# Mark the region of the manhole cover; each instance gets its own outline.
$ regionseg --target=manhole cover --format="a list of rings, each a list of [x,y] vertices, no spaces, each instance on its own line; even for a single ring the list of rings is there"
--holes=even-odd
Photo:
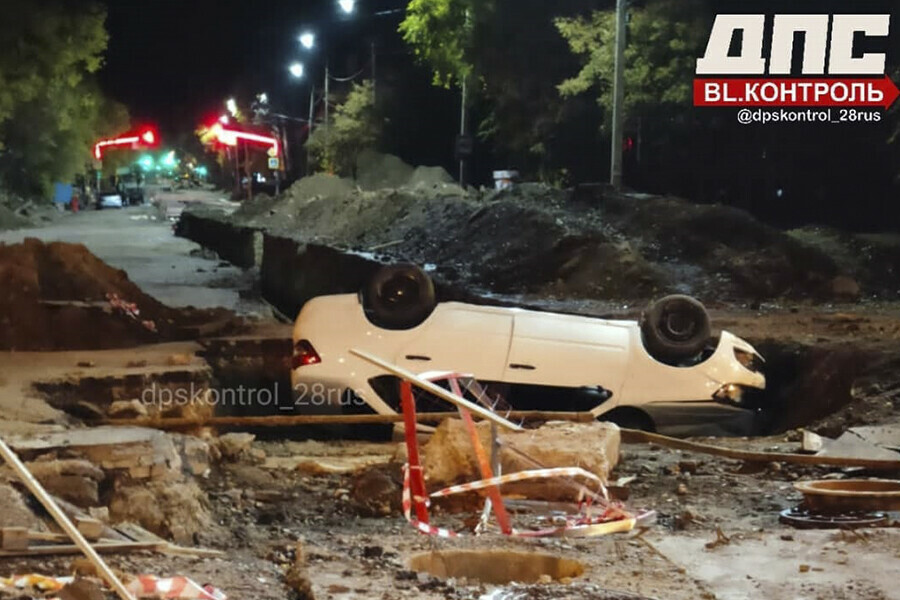
[[[439,578],[464,578],[491,584],[505,584],[513,582],[528,583],[538,582],[545,575],[554,580],[578,577],[584,573],[584,567],[580,562],[548,554],[501,551],[464,551],[431,552],[415,555],[409,560],[410,569],[419,572],[424,572]]]
[[[888,517],[885,513],[877,512],[854,512],[837,514],[817,513],[801,507],[783,510],[780,515],[780,522],[802,529],[850,529],[876,527],[888,525]]]

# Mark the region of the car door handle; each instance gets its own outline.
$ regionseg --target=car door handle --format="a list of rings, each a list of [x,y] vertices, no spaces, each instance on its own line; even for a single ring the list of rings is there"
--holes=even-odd
[[[532,365],[514,363],[509,365],[509,369],[526,370],[532,371],[537,369]]]
[[[431,357],[422,355],[406,355],[405,359],[413,361],[420,361],[427,362],[432,360]]]

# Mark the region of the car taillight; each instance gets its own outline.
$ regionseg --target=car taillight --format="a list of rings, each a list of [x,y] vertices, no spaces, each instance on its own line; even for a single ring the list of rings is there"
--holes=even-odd
[[[311,343],[307,340],[300,340],[295,343],[291,364],[293,370],[303,366],[318,364],[322,362],[320,357]]]

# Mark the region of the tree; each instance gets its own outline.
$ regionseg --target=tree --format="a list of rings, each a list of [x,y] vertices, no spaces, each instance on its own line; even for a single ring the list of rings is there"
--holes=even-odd
[[[480,1],[470,0],[410,0],[406,10],[406,16],[400,27],[400,31],[406,43],[410,45],[419,61],[431,67],[435,85],[449,87],[454,84],[458,85],[473,73],[473,59],[471,49],[472,33],[474,29],[474,22],[482,15],[489,13],[492,3],[487,0]]]
[[[569,166],[562,160],[572,145],[585,146],[596,138],[596,128],[585,128],[585,113],[592,107],[581,98],[560,98],[557,88],[559,74],[574,71],[579,64],[555,26],[555,17],[586,9],[597,4],[592,0],[569,0],[551,3],[544,0],[494,0],[490,15],[480,15],[478,27],[473,33],[475,69],[480,75],[480,91],[484,99],[482,110],[487,113],[479,128],[479,136],[494,143],[496,164],[516,168],[545,180],[560,181]]]
[[[127,110],[105,98],[91,77],[101,67],[108,38],[105,28],[105,11],[101,5],[93,3],[73,3],[51,0],[8,0],[4,5],[4,17],[0,23],[0,45],[4,50],[0,57],[0,176],[6,184],[21,193],[47,195],[53,181],[69,179],[89,161],[92,141],[106,133],[117,133],[128,127]]]
[[[349,176],[355,176],[357,158],[362,151],[373,148],[379,140],[383,123],[374,109],[374,85],[368,80],[360,84],[354,84],[344,103],[338,106],[330,124],[318,126],[306,144],[317,161],[320,167],[328,172]]]
[[[648,0],[644,6],[634,6],[629,11],[628,40],[625,57],[625,111],[630,116],[662,106],[686,106],[692,96],[691,90],[696,58],[702,54],[708,31],[707,23],[708,19],[702,0]],[[611,112],[613,93],[613,79],[615,59],[615,11],[604,11],[593,11],[589,18],[581,16],[556,19],[556,25],[572,51],[582,59],[582,68],[577,75],[562,82],[558,87],[563,97],[579,95],[593,89],[597,90],[599,105]]]
[[[514,167],[545,179],[557,179],[563,170],[560,163],[569,146],[587,144],[596,130],[586,130],[582,98],[561,100],[556,86],[559,74],[577,68],[578,64],[554,25],[554,16],[569,14],[595,6],[595,0],[565,0],[557,3],[540,0],[412,0],[408,5],[406,18],[399,29],[421,62],[432,69],[435,86],[459,85],[464,78],[469,84],[469,103],[473,115],[481,120],[477,127],[480,140],[493,144],[496,164]]]

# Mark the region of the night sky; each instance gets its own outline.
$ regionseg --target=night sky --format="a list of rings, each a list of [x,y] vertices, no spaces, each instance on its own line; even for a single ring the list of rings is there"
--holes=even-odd
[[[192,127],[202,118],[221,111],[225,98],[236,95],[245,102],[259,92],[266,92],[278,109],[301,111],[309,92],[308,81],[292,81],[286,66],[295,59],[301,60],[320,85],[325,47],[338,75],[341,66],[358,67],[367,65],[371,40],[378,43],[386,67],[396,60],[402,43],[396,31],[402,14],[376,17],[373,13],[405,6],[405,2],[396,0],[365,0],[358,2],[354,18],[344,18],[334,0],[269,0],[265,2],[224,2],[213,0],[107,0],[110,41],[101,81],[109,94],[129,107],[135,120],[153,120],[169,133]],[[304,52],[296,38],[306,26],[318,31],[320,43],[312,53]]]

